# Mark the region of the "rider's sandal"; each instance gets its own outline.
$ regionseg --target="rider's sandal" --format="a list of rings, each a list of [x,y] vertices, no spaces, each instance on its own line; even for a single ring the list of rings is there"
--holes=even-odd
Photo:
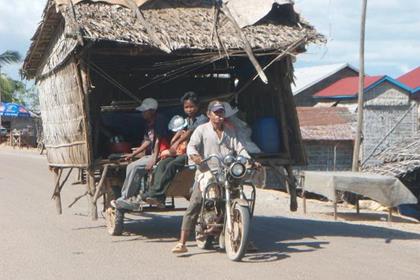
[[[184,253],[188,251],[188,250],[185,244],[179,243],[177,243],[175,247],[172,249],[172,253]]]

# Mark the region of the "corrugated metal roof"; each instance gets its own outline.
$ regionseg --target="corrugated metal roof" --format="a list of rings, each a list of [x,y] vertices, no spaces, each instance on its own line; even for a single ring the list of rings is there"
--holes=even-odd
[[[355,136],[354,117],[347,108],[343,107],[297,107],[297,111],[302,135],[303,140],[333,141],[347,141],[354,140]]]
[[[327,98],[338,99],[353,98],[357,97],[358,91],[358,87],[359,77],[348,77],[340,80],[313,95],[314,98]],[[379,85],[384,82],[388,82],[406,91],[408,94],[414,92],[411,88],[405,84],[401,83],[401,82],[390,77],[385,75],[386,76],[365,76],[365,84],[364,91],[367,91]]]
[[[315,84],[325,79],[343,69],[347,67],[357,72],[359,70],[347,63],[338,63],[340,64],[319,65],[321,66],[304,67],[295,69],[294,75],[295,75],[294,85],[292,85],[292,89],[293,95],[296,95]]]
[[[324,97],[329,98],[344,98],[353,97],[357,96],[359,79],[358,77],[348,77],[340,80],[331,85],[324,89],[314,94],[314,97],[320,98]],[[377,82],[381,80],[385,76],[366,76],[365,79],[365,90],[372,85]]]
[[[420,67],[418,67],[414,69],[401,76],[398,78],[396,79],[400,82],[403,83],[413,89],[413,92],[420,91]]]

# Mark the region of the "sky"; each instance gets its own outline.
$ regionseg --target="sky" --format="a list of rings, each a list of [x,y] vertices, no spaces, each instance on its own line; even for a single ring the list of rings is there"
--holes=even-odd
[[[368,75],[388,75],[392,77],[396,77],[420,65],[420,0],[368,0],[366,31],[365,60],[365,70]],[[349,63],[359,69],[359,47],[361,6],[362,0],[295,0],[295,8],[305,18],[320,32],[325,35],[328,41],[326,45],[318,46],[309,46],[306,53],[298,56],[294,67],[300,67],[340,63]],[[30,39],[34,33],[40,20],[46,0],[18,0],[14,1],[0,0],[0,53],[9,50],[16,50],[25,56],[30,44]],[[15,79],[19,79],[18,70],[22,65],[18,64],[4,67],[0,70]]]

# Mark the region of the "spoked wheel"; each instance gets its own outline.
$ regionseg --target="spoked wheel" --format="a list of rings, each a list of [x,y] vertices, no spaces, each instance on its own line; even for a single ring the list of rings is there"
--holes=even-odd
[[[225,231],[221,232],[218,238],[219,238],[219,247],[221,250],[225,250],[225,236],[224,232]]]
[[[231,232],[229,232],[227,225],[225,228],[225,246],[227,255],[230,260],[236,261],[240,261],[244,255],[246,251],[248,243],[249,232],[250,224],[250,212],[248,207],[235,204],[232,210],[232,221]]]
[[[110,207],[105,211],[106,219],[107,230],[110,235],[116,236],[121,235],[123,231],[124,213],[123,211]]]

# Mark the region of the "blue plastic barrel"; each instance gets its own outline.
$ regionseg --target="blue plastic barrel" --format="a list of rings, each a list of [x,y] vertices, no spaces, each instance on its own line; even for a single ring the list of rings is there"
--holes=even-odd
[[[261,150],[265,153],[279,153],[281,145],[280,144],[280,138],[279,123],[276,118],[272,117],[264,117],[256,120],[256,121],[253,127],[253,137],[252,137],[254,141]]]

